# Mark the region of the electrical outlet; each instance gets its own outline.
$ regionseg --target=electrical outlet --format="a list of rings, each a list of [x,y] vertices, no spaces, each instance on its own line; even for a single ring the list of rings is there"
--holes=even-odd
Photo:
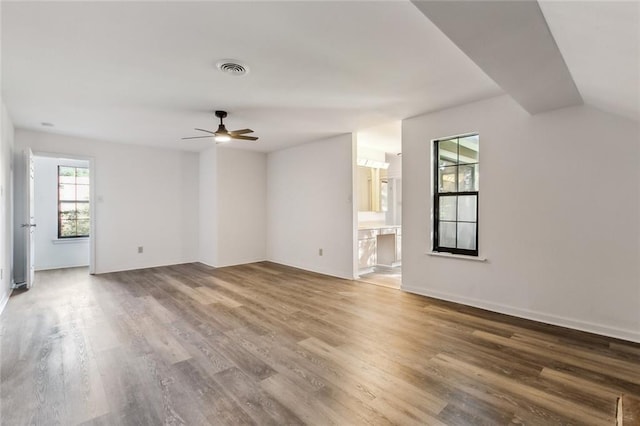
[[[142,254],[144,249],[143,246],[138,246],[138,251],[139,255],[141,252]]]
[[[321,248],[319,248],[318,252],[319,256],[323,256],[323,249]]]
[[[3,269],[0,269],[0,280],[4,279],[3,278]]]

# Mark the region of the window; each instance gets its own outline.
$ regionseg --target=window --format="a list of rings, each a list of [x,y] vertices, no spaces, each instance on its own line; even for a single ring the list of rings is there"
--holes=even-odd
[[[434,228],[433,251],[467,255],[478,256],[478,211],[479,177],[478,173],[479,163],[479,138],[477,134],[434,140]]]
[[[88,237],[90,228],[90,216],[89,203],[90,195],[89,169],[81,167],[58,166],[58,238]]]

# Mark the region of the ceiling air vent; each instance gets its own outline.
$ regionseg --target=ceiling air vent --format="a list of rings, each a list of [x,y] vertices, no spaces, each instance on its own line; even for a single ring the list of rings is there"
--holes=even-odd
[[[236,76],[242,76],[248,73],[249,70],[247,66],[242,64],[238,61],[230,59],[224,59],[216,63],[217,68],[222,72]]]

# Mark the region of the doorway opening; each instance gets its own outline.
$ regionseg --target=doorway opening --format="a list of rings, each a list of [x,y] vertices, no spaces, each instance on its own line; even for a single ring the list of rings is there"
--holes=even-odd
[[[90,274],[94,272],[94,247],[93,204],[93,159],[46,153],[33,153],[28,148],[24,153],[23,161],[26,173],[20,173],[21,177],[16,174],[16,206],[21,205],[21,213],[16,215],[16,222],[23,222],[16,229],[16,251],[14,257],[14,266],[16,287],[30,288],[38,278],[36,272],[56,269],[77,268],[80,273]]]
[[[395,121],[357,132],[356,137],[356,151],[355,192],[354,197],[357,207],[357,274],[360,281],[400,289],[402,281],[402,255],[402,181],[401,132],[401,121]]]
[[[88,267],[90,262],[90,191],[90,165],[88,160],[40,156],[36,154],[34,158],[34,188],[35,200],[34,209],[37,226],[35,237],[35,271],[76,267]]]

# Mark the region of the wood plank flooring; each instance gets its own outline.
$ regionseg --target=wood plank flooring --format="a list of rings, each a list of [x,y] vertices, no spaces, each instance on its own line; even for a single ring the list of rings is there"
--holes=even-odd
[[[640,424],[640,398],[634,397],[630,395],[622,395],[618,401],[617,416],[618,426],[632,425],[636,425]]]
[[[640,345],[510,317],[360,282],[337,279],[265,262],[219,269],[190,264],[92,276],[84,268],[38,272],[38,285],[28,292],[15,292],[0,320],[1,424],[6,425],[233,425],[237,424],[436,425],[560,424],[615,425],[618,396],[640,397]]]

